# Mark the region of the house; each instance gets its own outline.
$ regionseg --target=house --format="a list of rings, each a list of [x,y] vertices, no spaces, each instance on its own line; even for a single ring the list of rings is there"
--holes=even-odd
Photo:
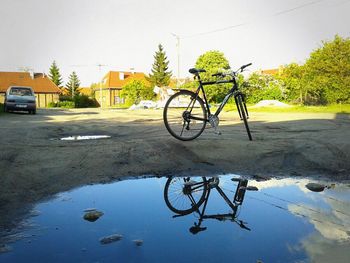
[[[59,95],[61,92],[59,88],[43,73],[23,72],[0,72],[0,103],[4,103],[5,94],[7,90],[10,86],[28,86],[33,88],[37,101],[37,107],[47,107],[50,102],[57,102],[59,99]]]
[[[143,80],[147,82],[145,74],[140,72],[135,72],[113,71],[109,71],[103,78],[101,83],[100,83],[94,88],[95,98],[99,104],[103,107],[109,107],[124,104],[125,102],[124,98],[121,98],[120,94],[123,86],[132,80]]]
[[[194,81],[193,80],[193,78],[179,78],[179,79],[175,77],[171,78],[168,86],[173,89],[177,89],[178,88],[182,85],[188,82]]]
[[[260,70],[260,72],[258,73],[265,75],[273,75],[271,76],[277,75],[280,71],[280,69],[278,68],[276,69],[272,69]]]
[[[78,90],[80,94],[85,95],[90,97],[92,95],[93,91],[91,87],[79,87],[79,90]]]

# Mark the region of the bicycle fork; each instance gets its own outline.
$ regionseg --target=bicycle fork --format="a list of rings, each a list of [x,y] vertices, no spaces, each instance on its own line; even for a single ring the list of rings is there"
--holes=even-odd
[[[247,119],[249,119],[249,114],[246,106],[245,95],[240,92],[238,92],[235,94],[234,95],[236,105],[240,118],[240,120],[243,120],[243,116],[241,110],[240,106],[239,108],[238,100],[238,96],[240,96],[243,107],[243,109]]]

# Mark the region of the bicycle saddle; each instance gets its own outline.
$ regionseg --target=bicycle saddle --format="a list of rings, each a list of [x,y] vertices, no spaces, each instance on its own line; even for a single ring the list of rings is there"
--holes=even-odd
[[[206,72],[206,70],[202,69],[191,68],[190,70],[189,68],[189,73],[197,75],[202,72]]]
[[[196,234],[202,231],[204,231],[208,228],[206,227],[192,226],[189,230],[191,233],[195,235]]]

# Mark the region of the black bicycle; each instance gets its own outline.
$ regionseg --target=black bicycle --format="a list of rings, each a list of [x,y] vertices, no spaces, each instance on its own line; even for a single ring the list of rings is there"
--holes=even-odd
[[[194,234],[206,230],[206,227],[200,227],[204,219],[215,219],[221,221],[229,220],[238,224],[243,229],[250,230],[243,221],[237,219],[237,212],[238,208],[243,202],[246,190],[254,191],[259,190],[253,186],[248,186],[248,180],[239,178],[232,178],[231,180],[237,183],[236,189],[234,193],[233,201],[232,202],[219,185],[220,181],[218,177],[213,177],[209,179],[205,177],[199,177],[195,178],[191,177],[169,177],[165,185],[164,192],[164,199],[169,209],[179,215],[172,216],[175,217],[173,218],[187,215],[193,212],[199,213],[199,218],[198,223],[196,223],[190,228],[190,232]],[[207,215],[206,216],[205,212],[211,191],[211,189],[216,189],[232,210],[232,213]],[[203,205],[202,210],[199,209]]]
[[[208,122],[214,128],[216,133],[221,133],[217,131],[219,120],[218,116],[230,98],[233,96],[235,101],[240,118],[244,123],[249,139],[252,140],[252,138],[247,119],[249,118],[244,95],[239,89],[236,79],[237,74],[242,72],[247,67],[253,63],[249,63],[240,67],[238,70],[234,71],[221,72],[211,75],[215,77],[219,77],[217,81],[202,82],[200,78],[200,73],[207,72],[203,69],[197,69],[193,68],[188,71],[192,74],[194,74],[194,78],[198,79],[199,85],[196,91],[194,92],[186,90],[182,90],[171,96],[164,107],[163,118],[165,125],[171,135],[180,140],[186,141],[196,139],[204,130]],[[211,113],[210,109],[203,86],[217,84],[223,84],[226,83],[233,83],[232,87],[214,114]],[[202,90],[203,100],[199,95]],[[227,77],[230,79],[223,79]]]

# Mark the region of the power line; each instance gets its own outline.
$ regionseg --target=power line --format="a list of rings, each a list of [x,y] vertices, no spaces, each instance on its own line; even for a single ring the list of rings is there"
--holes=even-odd
[[[325,1],[323,0],[317,0],[319,1],[315,1],[303,4],[299,6],[292,8],[284,10],[281,11],[274,14],[272,15],[274,16],[278,16],[284,14],[289,13],[302,8],[312,5]]]
[[[222,28],[220,28],[213,30],[200,33],[186,36],[182,37],[183,38],[189,38],[205,35],[214,33],[228,30],[239,27],[250,24],[249,22],[245,22],[247,23],[242,23],[226,27]]]
[[[252,22],[243,22],[237,24],[208,31],[203,32],[185,36],[181,37],[182,38],[189,38],[206,35],[223,31],[229,30],[247,25],[252,24]],[[319,0],[310,2],[291,8],[283,10],[282,10],[271,15],[268,17],[273,17],[282,15],[288,13],[313,5],[317,4],[324,1],[325,0]]]

